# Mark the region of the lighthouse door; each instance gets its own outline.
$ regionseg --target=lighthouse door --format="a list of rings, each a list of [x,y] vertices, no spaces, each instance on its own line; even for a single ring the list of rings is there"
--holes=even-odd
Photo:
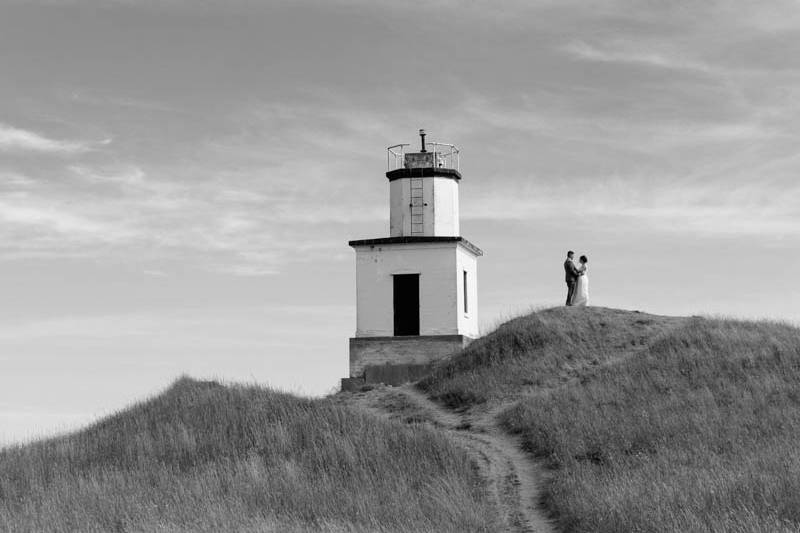
[[[419,335],[420,328],[419,309],[419,274],[399,274],[393,276],[394,291],[393,296],[394,318],[394,336],[402,336]]]

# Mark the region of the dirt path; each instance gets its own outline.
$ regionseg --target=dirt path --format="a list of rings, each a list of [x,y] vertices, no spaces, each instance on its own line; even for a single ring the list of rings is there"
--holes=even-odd
[[[428,422],[447,432],[453,440],[473,457],[488,488],[491,497],[495,502],[507,526],[505,531],[512,532],[544,533],[555,530],[539,508],[539,485],[543,479],[543,475],[530,458],[525,456],[517,440],[503,432],[495,423],[495,410],[478,415],[472,414],[461,415],[440,406],[410,385],[400,387],[380,387],[364,393],[353,394],[349,400],[379,415],[408,422]]]

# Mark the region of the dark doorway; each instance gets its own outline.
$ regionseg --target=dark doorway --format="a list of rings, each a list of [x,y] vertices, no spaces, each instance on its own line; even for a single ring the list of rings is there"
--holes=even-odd
[[[402,336],[419,335],[420,328],[419,311],[419,274],[404,274],[393,276],[394,291],[393,296],[394,318],[394,336]]]

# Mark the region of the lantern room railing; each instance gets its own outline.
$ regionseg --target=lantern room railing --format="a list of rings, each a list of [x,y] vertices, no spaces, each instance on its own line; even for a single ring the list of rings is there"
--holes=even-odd
[[[413,158],[415,162],[419,162],[420,158],[418,154],[428,153],[432,156],[424,159],[430,160],[430,167],[454,169],[460,172],[460,150],[453,144],[434,142],[424,140],[424,130],[420,130],[422,139],[422,147],[420,152],[412,152],[416,155]],[[406,156],[412,153],[406,148],[411,145],[406,143],[394,145],[387,148],[387,171],[391,171],[403,168],[408,168],[408,160]]]
[[[387,171],[391,171],[397,169],[404,168],[405,164],[404,156],[405,154],[405,147],[410,146],[410,144],[397,144],[387,148]]]

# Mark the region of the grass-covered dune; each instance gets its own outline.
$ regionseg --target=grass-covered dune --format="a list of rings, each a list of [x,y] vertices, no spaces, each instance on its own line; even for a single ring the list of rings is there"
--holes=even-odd
[[[678,319],[599,308],[569,309],[546,310],[511,321],[476,343],[420,384],[426,391],[453,407],[467,409],[502,398],[513,402],[499,417],[506,430],[521,435],[527,448],[552,468],[552,478],[546,489],[546,504],[564,531],[594,532],[639,531],[800,532],[800,329],[781,324],[696,318]]]
[[[371,531],[495,531],[496,510],[488,503],[473,466],[465,454],[433,429],[390,422],[327,401],[302,399],[256,387],[229,386],[183,378],[160,395],[74,434],[0,451],[0,531],[67,531],[96,532],[133,531]]]
[[[658,335],[685,322],[687,318],[655,316],[637,312],[600,308],[554,308],[510,320],[488,335],[473,342],[460,354],[439,367],[433,374],[421,381],[420,387],[435,399],[452,408],[460,408],[488,401],[512,398],[526,391],[555,387],[567,381],[584,375],[587,369],[622,359],[641,350]]]

